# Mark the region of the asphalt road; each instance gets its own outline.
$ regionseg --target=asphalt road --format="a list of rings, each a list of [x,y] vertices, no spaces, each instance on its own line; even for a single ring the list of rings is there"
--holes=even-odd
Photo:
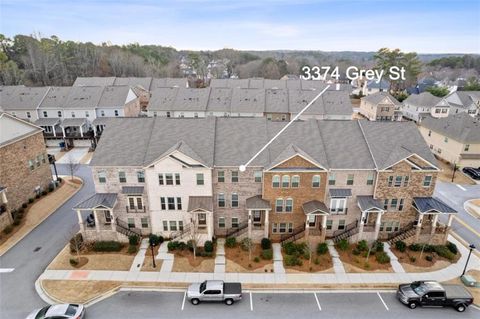
[[[478,234],[476,234],[457,221],[455,219],[452,224],[452,230],[462,237],[465,240],[469,243],[473,243],[476,247],[480,248],[480,236],[477,235],[480,233],[480,219],[476,218],[468,213],[464,208],[463,205],[468,199],[480,198],[480,185],[463,185],[457,186],[457,184],[442,182],[437,182],[437,183],[434,195],[456,210],[458,213],[457,218],[461,219],[466,224],[472,228]],[[447,218],[442,216],[440,219],[443,223],[447,223]]]
[[[420,308],[412,310],[400,303],[396,298],[394,292],[362,292],[350,293],[346,292],[296,293],[252,293],[251,298],[249,293],[244,293],[243,300],[231,306],[227,306],[222,303],[204,303],[194,307],[187,301],[183,302],[184,293],[178,292],[120,292],[110,298],[93,305],[87,309],[86,316],[90,318],[108,319],[127,318],[155,319],[160,318],[197,318],[201,319],[254,318],[296,319],[301,318],[353,318],[357,319],[388,318],[433,318],[437,319],[468,318],[480,318],[480,310],[470,307],[463,313],[458,313],[452,308]]]
[[[16,245],[0,258],[0,268],[14,268],[14,272],[6,273],[0,273],[0,319],[6,319],[25,318],[32,309],[40,307],[45,304],[36,293],[34,286],[35,281],[68,241],[74,231],[78,231],[78,219],[72,207],[86,197],[94,193],[94,187],[89,166],[81,165],[75,174],[84,180],[84,187],[62,206]],[[56,165],[60,175],[67,174],[66,165]]]

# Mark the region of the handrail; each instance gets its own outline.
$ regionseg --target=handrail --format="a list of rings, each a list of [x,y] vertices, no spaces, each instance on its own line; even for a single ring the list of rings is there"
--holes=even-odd
[[[190,232],[191,228],[191,224],[189,224],[182,229],[184,230],[180,230],[174,233],[173,234],[171,237],[172,240],[183,237],[187,232]]]
[[[355,221],[349,224],[344,228],[346,229],[338,230],[333,232],[332,237],[336,237],[348,232],[357,227],[358,227],[358,220]]]
[[[394,238],[404,234],[410,230],[414,228],[415,222],[413,221],[403,226],[405,227],[400,228],[398,231],[390,233],[387,235],[387,239],[388,241],[394,239]]]
[[[128,236],[134,236],[141,237],[141,233],[139,232],[134,228],[130,228],[129,229],[128,224],[121,220],[117,217],[115,221],[115,223],[117,227],[117,232],[119,227],[122,231],[118,231],[120,232],[123,233]]]
[[[247,221],[239,224],[238,227],[234,228],[232,228],[228,229],[226,233],[226,237],[231,237],[236,235],[240,235],[240,231],[241,232],[248,227],[248,221]]]
[[[297,239],[296,236],[300,234],[305,231],[305,224],[301,223],[303,224],[300,226],[299,226],[292,231],[292,233],[286,234],[280,236],[280,242],[282,243],[291,238],[293,238],[293,241]]]

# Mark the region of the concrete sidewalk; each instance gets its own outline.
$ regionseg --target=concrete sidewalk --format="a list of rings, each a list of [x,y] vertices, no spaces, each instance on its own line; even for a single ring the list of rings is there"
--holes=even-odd
[[[209,273],[183,273],[167,271],[153,272],[131,271],[64,270],[47,270],[40,276],[39,280],[81,280],[104,281],[143,282],[188,283],[212,279],[239,282],[246,284],[330,284],[380,284],[384,283],[395,284],[428,279],[428,280],[445,281],[460,277],[468,255],[468,250],[453,237],[449,235],[449,240],[456,244],[462,255],[458,262],[440,270],[420,273],[404,273],[400,272],[386,273],[347,273],[337,272],[333,274],[327,273]],[[480,269],[480,259],[472,254],[469,264],[468,269]]]

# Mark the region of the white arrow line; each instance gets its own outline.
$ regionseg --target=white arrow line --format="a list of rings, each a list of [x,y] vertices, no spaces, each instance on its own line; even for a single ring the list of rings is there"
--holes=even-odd
[[[0,273],[8,273],[13,272],[15,268],[0,268]]]
[[[263,147],[245,164],[239,166],[239,170],[243,172],[244,171],[245,171],[247,166],[260,154],[280,135],[294,122],[316,101],[330,86],[331,85],[328,85],[313,99],[284,127]]]

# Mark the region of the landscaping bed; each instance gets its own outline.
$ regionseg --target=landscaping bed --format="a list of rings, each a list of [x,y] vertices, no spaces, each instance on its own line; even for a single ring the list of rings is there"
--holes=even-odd
[[[398,260],[407,272],[418,272],[433,271],[444,268],[453,263],[456,263],[461,256],[456,247],[453,243],[449,243],[446,245],[436,245],[434,246],[430,245],[414,244],[407,247],[402,241],[398,241],[391,249],[393,253],[397,256]]]
[[[145,254],[145,258],[142,265],[141,270],[142,271],[160,271],[163,261],[161,260],[156,259],[155,262],[156,267],[154,269],[153,264],[152,255],[152,251],[150,247],[148,247]],[[158,254],[158,252],[160,245],[155,245],[153,251],[153,258],[155,258]]]
[[[392,272],[389,256],[383,251],[383,243],[379,242],[375,242],[374,244],[369,246],[366,241],[363,240],[355,244],[350,244],[345,240],[341,240],[336,246],[336,250],[338,251],[340,259],[344,265],[345,271],[355,273],[372,271],[375,272]]]
[[[302,243],[296,243],[290,242],[283,245],[282,249],[283,263],[287,273],[290,272],[333,272],[333,264],[332,259],[328,251],[328,247],[326,243],[319,243],[315,249],[304,242]]]
[[[272,261],[273,257],[273,253],[270,240],[264,238],[261,244],[256,244],[252,242],[247,238],[238,243],[237,243],[235,238],[227,238],[225,245],[226,271],[229,272],[273,272],[273,265]]]
[[[174,261],[172,271],[175,272],[213,272],[215,264],[214,260],[215,258],[215,247],[214,243],[210,241],[206,241],[203,247],[197,247],[194,249],[192,241],[188,241],[187,243],[172,241],[168,243],[168,252],[174,254]]]
[[[94,298],[98,297],[111,290],[120,287],[121,282],[111,281],[88,281],[66,280],[43,280],[41,283],[43,288],[48,294],[50,296],[61,302],[72,303],[86,303]]]

